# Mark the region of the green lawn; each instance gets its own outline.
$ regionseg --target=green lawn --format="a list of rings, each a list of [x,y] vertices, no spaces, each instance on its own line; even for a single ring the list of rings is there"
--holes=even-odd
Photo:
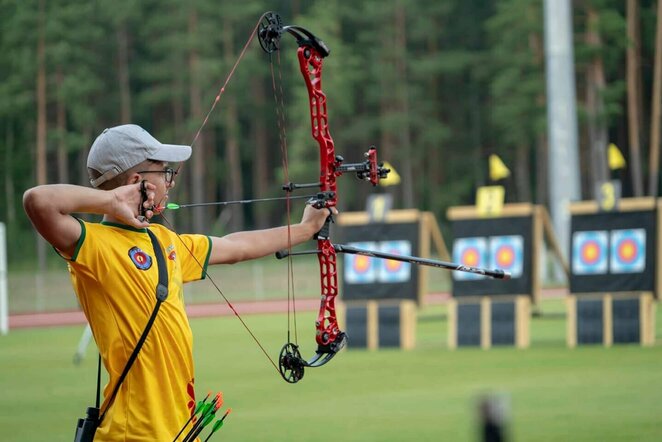
[[[342,441],[477,441],[476,419],[478,398],[486,394],[498,394],[510,403],[511,441],[662,441],[662,346],[644,348],[637,346],[565,348],[563,306],[559,300],[544,301],[543,315],[532,320],[532,348],[524,350],[502,348],[485,351],[476,349],[446,350],[446,323],[444,306],[429,306],[419,313],[416,351],[344,351],[326,366],[307,370],[304,379],[297,385],[285,384],[234,317],[195,319],[192,324],[196,338],[197,387],[200,397],[210,390],[223,390],[227,405],[234,409],[216,440],[251,441],[308,441],[332,439]],[[80,326],[45,329],[15,330],[0,339],[0,425],[4,441],[72,441],[75,421],[93,401],[96,369],[94,351],[91,347],[82,365],[74,367],[72,360],[81,331]],[[274,358],[285,340],[285,315],[257,315],[244,318]],[[303,344],[312,342],[313,313],[299,314],[299,337]],[[302,345],[305,356],[312,354],[314,346]],[[662,316],[658,313],[658,342]]]

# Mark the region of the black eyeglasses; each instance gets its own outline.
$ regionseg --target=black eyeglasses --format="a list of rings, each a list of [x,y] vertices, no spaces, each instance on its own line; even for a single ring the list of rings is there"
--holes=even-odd
[[[162,170],[140,171],[136,172],[140,174],[149,173],[164,173],[165,175],[165,180],[168,185],[171,185],[177,173],[173,168],[167,167]]]

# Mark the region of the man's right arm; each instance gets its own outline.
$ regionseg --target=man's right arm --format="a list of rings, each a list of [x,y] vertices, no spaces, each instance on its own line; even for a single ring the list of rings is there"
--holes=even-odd
[[[65,255],[72,256],[81,233],[81,227],[78,221],[69,215],[75,213],[108,214],[138,228],[147,227],[149,222],[137,220],[137,209],[141,201],[140,184],[130,185],[107,191],[72,185],[62,184],[36,186],[26,191],[23,198],[24,209],[36,229],[44,239]],[[148,190],[153,190],[153,186],[148,185]]]

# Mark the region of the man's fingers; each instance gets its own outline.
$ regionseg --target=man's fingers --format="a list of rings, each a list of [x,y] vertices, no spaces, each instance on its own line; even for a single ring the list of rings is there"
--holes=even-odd
[[[139,216],[130,220],[129,220],[131,225],[134,227],[139,228],[149,227],[149,223],[146,216]]]
[[[156,189],[156,185],[147,181],[144,181],[145,189],[148,190],[154,190]],[[135,184],[138,188],[140,188],[141,184],[140,182]]]
[[[151,208],[153,205],[155,198],[155,194],[154,192],[150,192],[148,193],[147,194],[147,198],[143,203],[143,207],[147,208]]]

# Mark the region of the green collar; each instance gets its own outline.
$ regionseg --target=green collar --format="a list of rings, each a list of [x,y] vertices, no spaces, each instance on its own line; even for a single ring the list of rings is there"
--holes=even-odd
[[[144,228],[137,228],[125,224],[109,222],[105,221],[101,221],[101,223],[100,224],[108,226],[116,227],[131,231],[138,232],[146,233],[148,229]]]

